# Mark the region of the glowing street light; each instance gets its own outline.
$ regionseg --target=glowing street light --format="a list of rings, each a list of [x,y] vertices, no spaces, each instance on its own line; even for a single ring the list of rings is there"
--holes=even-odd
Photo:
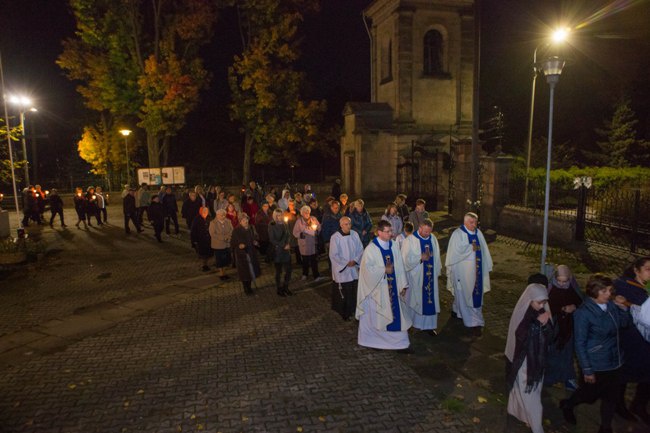
[[[130,176],[129,163],[128,142],[128,136],[130,135],[132,131],[128,129],[121,129],[119,132],[124,136],[125,142],[126,162],[127,180],[127,184],[131,185],[130,184]]]
[[[537,63],[537,52],[540,47],[547,47],[553,44],[559,44],[566,41],[570,32],[569,28],[565,27],[556,29],[551,35],[551,42],[545,42],[535,48],[533,55],[533,76],[531,98],[529,123],[527,141],[526,176],[525,174],[524,206],[528,206],[528,196],[529,174],[531,158],[532,140],[535,96],[536,84],[536,79],[538,74],[541,70]]]
[[[541,259],[541,273],[545,273],[545,267],[547,251],[548,219],[549,209],[550,181],[551,160],[553,125],[553,114],[554,92],[555,86],[558,82],[564,66],[566,62],[558,57],[551,57],[543,62],[541,66],[550,88],[549,117],[547,156],[545,193],[544,221],[542,254]]]
[[[25,113],[26,109],[34,113],[38,110],[32,106],[32,100],[26,96],[18,95],[10,95],[8,99],[10,103],[19,106],[20,116],[20,120],[22,135],[22,147],[23,157],[26,162],[24,167],[24,171],[25,183],[26,186],[30,184],[29,173],[29,165],[26,147]]]

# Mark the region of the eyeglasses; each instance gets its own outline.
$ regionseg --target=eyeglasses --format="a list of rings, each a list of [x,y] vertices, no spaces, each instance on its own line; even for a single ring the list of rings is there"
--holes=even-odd
[[[381,230],[378,232],[391,233],[394,231],[391,229],[387,229],[389,230]]]

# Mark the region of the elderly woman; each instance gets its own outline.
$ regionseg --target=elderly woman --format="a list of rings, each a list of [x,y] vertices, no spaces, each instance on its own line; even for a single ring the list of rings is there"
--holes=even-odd
[[[627,419],[634,419],[630,413],[643,420],[645,424],[650,425],[650,416],[647,412],[647,407],[650,396],[650,344],[643,336],[636,326],[631,326],[621,331],[621,346],[625,355],[625,360],[620,373],[619,399],[617,405],[617,413]],[[622,276],[614,281],[614,286],[617,294],[623,297],[633,305],[643,305],[649,297],[645,288],[650,278],[650,257],[640,257],[633,262],[624,272]],[[636,391],[633,400],[630,405],[629,411],[625,408],[624,399],[626,387],[629,382],[637,384]]]
[[[209,228],[209,232],[211,239],[211,246],[214,251],[216,266],[219,271],[221,281],[229,278],[225,273],[225,269],[231,262],[230,240],[232,235],[233,229],[231,222],[226,217],[226,211],[223,209],[217,209],[215,218],[210,223]]]
[[[529,284],[522,294],[513,310],[509,325],[505,353],[507,359],[506,364],[506,379],[509,391],[507,409],[508,413],[530,426],[533,433],[543,433],[541,393],[545,367],[545,358],[548,339],[551,333],[550,314],[548,304],[547,286],[540,284]]]
[[[365,249],[370,241],[370,235],[372,228],[372,221],[369,214],[365,208],[365,204],[362,199],[358,199],[353,205],[348,216],[349,216],[352,222],[352,228],[359,236]]]
[[[208,260],[212,256],[211,241],[209,230],[209,224],[207,220],[209,213],[208,207],[201,207],[199,211],[199,215],[193,220],[190,232],[192,246],[196,251],[199,258],[202,262],[202,271],[206,272],[209,271]]]
[[[618,296],[611,302],[613,283],[611,279],[598,273],[589,278],[586,287],[587,297],[574,314],[574,329],[576,353],[583,375],[583,379],[571,397],[560,402],[560,407],[567,422],[574,425],[577,423],[573,410],[580,403],[593,403],[600,398],[601,402],[600,412],[601,417],[599,433],[611,433],[613,416],[616,408],[619,371],[623,362],[620,344],[620,329],[628,326],[631,322],[630,315],[623,303],[625,299]]]
[[[568,391],[575,391],[577,386],[573,355],[574,351],[573,320],[573,312],[582,304],[582,300],[577,283],[570,270],[566,265],[559,265],[556,269],[549,285],[549,304],[556,330],[554,339],[551,343],[547,360],[547,372],[545,376],[545,385],[552,385],[559,382],[563,384]]]
[[[239,224],[233,231],[230,242],[231,247],[234,253],[238,276],[243,286],[245,294],[250,296],[254,294],[251,285],[261,273],[259,261],[256,247],[258,244],[257,235],[253,226],[249,224],[249,217],[244,213],[239,214]]]
[[[403,229],[403,223],[401,218],[398,213],[398,209],[396,203],[390,203],[387,207],[385,212],[382,216],[381,219],[389,222],[393,230],[392,239],[395,240],[402,233]]]
[[[316,282],[324,279],[320,277],[318,268],[317,255],[317,250],[318,234],[320,231],[320,224],[316,218],[311,216],[311,208],[308,206],[303,206],[300,210],[300,214],[293,228],[293,235],[298,241],[298,246],[302,260],[302,281],[307,280],[310,266]]]
[[[270,249],[275,269],[275,281],[278,296],[284,297],[293,295],[288,286],[291,279],[291,236],[288,224],[289,218],[285,216],[281,209],[276,209],[273,213],[273,218],[268,227],[268,234],[270,245]],[[284,269],[284,278],[282,281],[282,272]]]

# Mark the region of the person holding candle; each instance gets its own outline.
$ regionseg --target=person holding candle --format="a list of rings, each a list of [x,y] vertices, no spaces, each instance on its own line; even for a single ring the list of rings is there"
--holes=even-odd
[[[79,219],[75,225],[78,229],[80,224],[82,222],[87,230],[86,217],[86,199],[82,192],[82,188],[78,187],[75,189],[74,202],[75,210]],[[129,227],[126,225],[125,223],[125,227]]]
[[[302,272],[303,270],[302,281],[307,280],[310,266],[316,282],[325,279],[320,276],[318,269],[317,254],[317,237],[320,230],[320,224],[316,218],[311,216],[311,208],[308,206],[303,206],[300,210],[300,215],[295,224],[293,230],[293,235],[298,241],[299,250],[302,257]]]
[[[275,269],[275,279],[277,295],[283,297],[294,295],[288,288],[291,277],[291,236],[288,225],[289,217],[284,215],[282,209],[277,209],[273,211],[271,223],[268,226],[268,235],[270,244],[270,248]],[[284,270],[284,279],[282,279],[282,273]]]
[[[99,210],[97,200],[97,196],[95,193],[95,188],[91,186],[87,188],[86,197],[86,216],[88,225],[92,227],[91,218],[95,216],[98,226],[102,225],[99,214]]]

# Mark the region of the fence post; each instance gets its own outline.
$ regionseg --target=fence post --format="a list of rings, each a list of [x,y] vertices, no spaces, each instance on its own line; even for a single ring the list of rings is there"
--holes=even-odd
[[[635,190],[634,205],[632,220],[632,232],[631,236],[630,249],[632,253],[636,253],[637,249],[637,239],[640,209],[640,189]]]
[[[581,185],[578,189],[578,199],[576,217],[575,240],[580,241],[585,241],[586,212],[587,200],[587,193],[588,189],[585,185]]]

